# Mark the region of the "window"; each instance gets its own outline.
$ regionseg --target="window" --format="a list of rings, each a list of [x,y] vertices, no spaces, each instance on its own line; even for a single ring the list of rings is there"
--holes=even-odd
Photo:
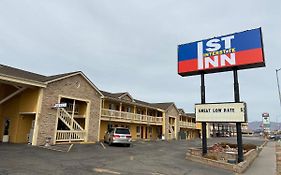
[[[115,110],[115,105],[113,104],[109,104],[109,109]]]
[[[131,112],[131,107],[127,107],[127,112]]]
[[[137,126],[136,128],[136,132],[139,133],[140,133],[140,126]]]
[[[112,124],[108,124],[107,128],[108,130],[108,131],[112,128]]]
[[[130,133],[129,129],[121,128],[117,128],[115,132],[115,133],[120,134],[130,134]]]
[[[148,131],[149,129],[149,133],[152,133],[152,127],[149,127]]]

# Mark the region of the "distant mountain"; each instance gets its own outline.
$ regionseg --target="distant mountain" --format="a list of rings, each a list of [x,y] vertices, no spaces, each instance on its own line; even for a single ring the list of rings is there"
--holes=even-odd
[[[262,122],[260,121],[253,121],[255,122],[250,122],[249,121],[248,126],[252,131],[253,129],[253,131],[262,129]],[[277,130],[279,129],[280,131],[281,127],[281,123],[272,122],[271,121],[270,126],[271,131]]]

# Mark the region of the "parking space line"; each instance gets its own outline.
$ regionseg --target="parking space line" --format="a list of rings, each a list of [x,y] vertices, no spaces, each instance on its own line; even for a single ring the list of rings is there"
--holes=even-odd
[[[152,173],[152,175],[166,175],[164,174],[160,174],[162,173],[154,172],[156,173]]]
[[[100,142],[100,143],[105,150],[106,148],[102,142]]]
[[[121,174],[121,173],[113,171],[107,169],[95,168],[94,171],[96,172],[103,173],[116,174]]]

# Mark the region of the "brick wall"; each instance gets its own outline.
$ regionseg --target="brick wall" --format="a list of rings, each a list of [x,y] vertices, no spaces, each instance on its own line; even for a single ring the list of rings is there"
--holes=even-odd
[[[177,136],[179,131],[179,117],[180,117],[176,107],[173,104],[171,107],[170,106],[166,112],[165,119],[166,123],[165,121],[165,138],[168,138],[169,130],[169,116],[171,116],[176,117],[175,122],[176,122],[176,126],[175,130],[176,134],[176,138],[177,140]]]
[[[48,84],[47,88],[44,89],[43,94],[42,104],[41,111],[38,118],[38,123],[39,125],[38,130],[37,145],[41,145],[45,143],[46,137],[52,137],[51,143],[54,143],[54,137],[55,135],[57,118],[56,117],[57,113],[57,109],[52,109],[52,106],[56,103],[58,103],[59,95],[64,96],[87,100],[91,102],[90,109],[90,115],[87,119],[89,123],[88,132],[88,142],[98,141],[99,120],[100,114],[100,107],[101,101],[100,94],[85,80],[83,76],[79,75],[76,75],[71,77],[54,82]]]

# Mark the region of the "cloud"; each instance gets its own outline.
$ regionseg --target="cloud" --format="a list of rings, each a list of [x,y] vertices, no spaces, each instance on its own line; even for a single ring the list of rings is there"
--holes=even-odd
[[[278,100],[274,70],[281,67],[278,53],[281,48],[279,43],[281,22],[278,18],[281,4],[279,1],[270,2],[260,1],[237,1],[233,2],[219,1],[173,1],[169,0],[147,1],[97,1],[87,0],[83,1],[67,0],[54,1],[14,0],[14,1],[0,1],[0,55],[1,63],[43,74],[54,74],[78,70],[84,71],[87,75],[99,88],[114,92],[127,91],[137,98],[151,102],[174,101],[179,107],[183,107],[187,111],[192,111],[194,103],[200,102],[200,76],[182,78],[177,73],[177,45],[216,36],[245,30],[261,26],[263,30],[263,34],[267,67],[265,68],[239,71],[241,99],[248,103],[250,120],[260,120],[261,112],[268,112],[274,116],[280,116],[281,110]],[[206,93],[207,101],[214,102],[229,101],[233,100],[233,87],[232,72],[218,74],[206,75]]]

